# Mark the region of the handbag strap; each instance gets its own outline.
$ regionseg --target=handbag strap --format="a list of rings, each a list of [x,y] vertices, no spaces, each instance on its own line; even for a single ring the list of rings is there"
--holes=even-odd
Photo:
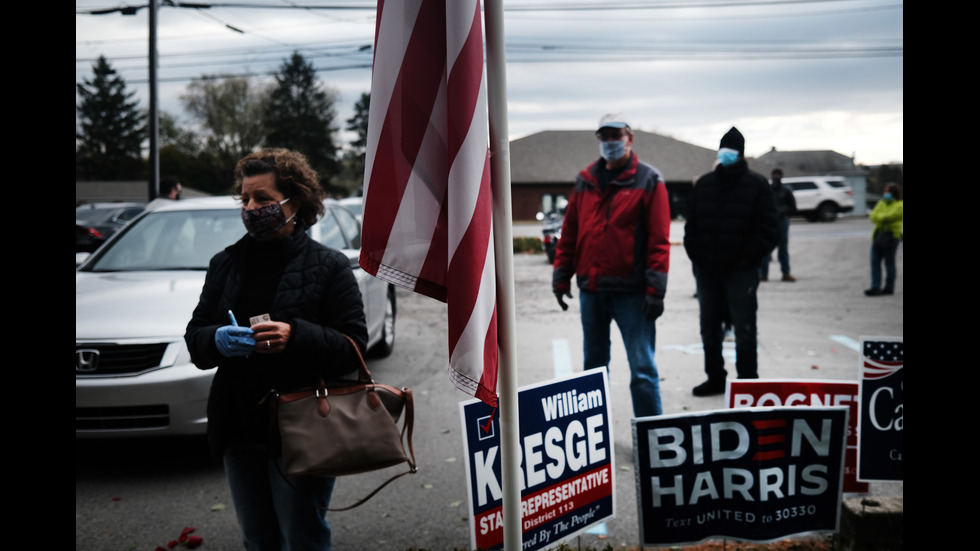
[[[359,372],[359,382],[366,384],[372,383],[373,379],[364,359],[359,346],[357,344],[350,336],[344,334],[344,336],[351,344],[357,356],[359,364],[358,366]]]

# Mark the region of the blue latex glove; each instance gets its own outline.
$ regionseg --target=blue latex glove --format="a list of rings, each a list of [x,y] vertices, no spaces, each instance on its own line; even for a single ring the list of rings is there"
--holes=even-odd
[[[243,357],[248,355],[254,351],[256,344],[252,336],[253,332],[249,327],[244,327],[233,325],[227,325],[218,328],[215,335],[215,341],[218,349],[221,354],[226,357]]]

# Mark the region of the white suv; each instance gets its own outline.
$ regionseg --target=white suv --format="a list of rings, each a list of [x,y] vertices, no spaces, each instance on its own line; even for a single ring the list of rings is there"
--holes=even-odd
[[[844,181],[843,177],[825,176],[807,176],[805,177],[787,177],[782,179],[782,183],[792,190],[797,207],[796,214],[802,215],[811,221],[834,221],[839,213],[852,211],[854,207],[853,191]]]

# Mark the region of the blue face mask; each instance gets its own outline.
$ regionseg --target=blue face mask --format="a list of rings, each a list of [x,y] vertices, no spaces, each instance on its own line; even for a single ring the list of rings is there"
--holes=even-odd
[[[614,161],[623,157],[626,155],[626,139],[621,140],[600,141],[600,156],[607,161]]]
[[[883,194],[883,198],[885,201],[889,201],[893,200],[893,196],[892,193],[887,192]]]
[[[734,164],[738,159],[739,155],[738,151],[728,148],[720,148],[718,151],[717,158],[722,166],[729,166]]]

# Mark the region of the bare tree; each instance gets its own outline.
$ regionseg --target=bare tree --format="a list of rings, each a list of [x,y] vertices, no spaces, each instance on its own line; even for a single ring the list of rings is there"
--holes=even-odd
[[[184,109],[201,125],[201,133],[204,139],[204,154],[211,157],[221,175],[230,178],[235,165],[239,159],[253,151],[263,143],[266,134],[262,120],[269,101],[269,87],[257,84],[249,77],[224,76],[205,76],[191,82],[181,98]]]

